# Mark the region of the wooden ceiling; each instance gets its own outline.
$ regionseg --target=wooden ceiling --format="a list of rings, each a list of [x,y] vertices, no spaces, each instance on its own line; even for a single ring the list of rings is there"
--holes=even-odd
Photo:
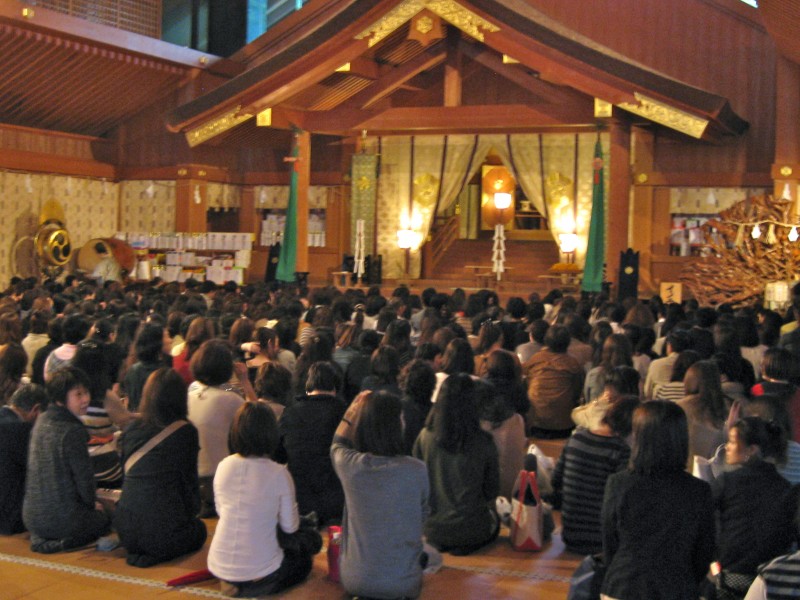
[[[0,123],[93,136],[105,136],[117,125],[163,98],[212,62],[219,63],[221,59],[142,36],[62,15],[15,1],[4,1],[0,6]]]
[[[787,58],[800,65],[800,38],[797,33],[800,29],[800,0],[758,0],[759,12],[765,27],[775,42],[780,52]]]

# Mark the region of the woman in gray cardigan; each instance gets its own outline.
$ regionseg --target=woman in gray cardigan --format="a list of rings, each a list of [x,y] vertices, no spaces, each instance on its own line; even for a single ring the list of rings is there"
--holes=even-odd
[[[79,369],[67,367],[54,373],[47,385],[50,406],[37,420],[32,432],[29,452],[25,498],[23,505],[23,520],[31,535],[31,548],[34,552],[53,553],[83,546],[94,541],[109,531],[109,519],[95,502],[95,483],[87,448],[88,434],[79,417],[85,414],[90,400],[88,377]]]

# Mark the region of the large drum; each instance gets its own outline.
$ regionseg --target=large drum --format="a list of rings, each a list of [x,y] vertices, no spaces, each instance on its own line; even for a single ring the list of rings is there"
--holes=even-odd
[[[96,245],[100,243],[104,244],[110,254],[118,263],[122,269],[128,273],[132,272],[135,266],[136,260],[135,253],[132,247],[125,242],[114,238],[95,238],[90,240],[82,246],[78,253],[77,260],[77,265],[80,270],[90,273],[92,273],[102,258],[96,249]]]

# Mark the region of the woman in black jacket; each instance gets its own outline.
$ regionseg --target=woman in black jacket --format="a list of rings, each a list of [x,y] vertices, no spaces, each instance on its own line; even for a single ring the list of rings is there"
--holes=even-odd
[[[148,451],[132,466],[126,470],[122,494],[113,520],[122,544],[128,550],[127,563],[133,566],[147,567],[199,549],[205,543],[206,531],[204,523],[196,516],[200,509],[200,499],[197,461],[199,445],[197,428],[187,421],[187,387],[181,376],[172,369],[160,368],[150,375],[144,387],[141,408],[141,417],[127,428],[120,439],[123,465],[149,441],[170,425],[176,429]]]
[[[688,454],[688,424],[684,411],[673,402],[653,401],[641,405],[633,415],[633,442],[629,469],[609,477],[605,490],[602,513],[603,551],[607,570],[601,593],[619,600],[647,599],[652,600],[668,599],[681,600],[698,598],[699,585],[707,573],[714,549],[714,520],[712,496],[709,485],[685,471]]]
[[[334,471],[330,456],[330,447],[337,427],[345,411],[345,404],[336,394],[342,382],[337,370],[331,362],[315,362],[309,367],[305,388],[307,393],[283,411],[279,424],[281,442],[275,457],[281,462],[285,462],[294,480],[298,505],[301,514],[316,511],[320,524],[341,519],[344,502],[344,495],[341,484]]]

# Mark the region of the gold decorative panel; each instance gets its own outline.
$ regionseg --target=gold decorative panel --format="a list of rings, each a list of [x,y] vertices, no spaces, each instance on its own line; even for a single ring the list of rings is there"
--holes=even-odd
[[[194,147],[226,131],[251,118],[253,115],[245,113],[240,114],[241,105],[197,127],[186,132],[186,138],[190,147]]]
[[[388,12],[378,21],[356,36],[356,40],[369,38],[369,47],[372,47],[388,36],[424,9],[427,9],[479,41],[484,41],[484,32],[496,32],[500,30],[497,26],[464,7],[453,0],[405,0]]]
[[[646,96],[636,91],[634,95],[639,103],[620,103],[616,106],[660,124],[698,139],[702,137],[709,122],[705,119],[696,116]]]

